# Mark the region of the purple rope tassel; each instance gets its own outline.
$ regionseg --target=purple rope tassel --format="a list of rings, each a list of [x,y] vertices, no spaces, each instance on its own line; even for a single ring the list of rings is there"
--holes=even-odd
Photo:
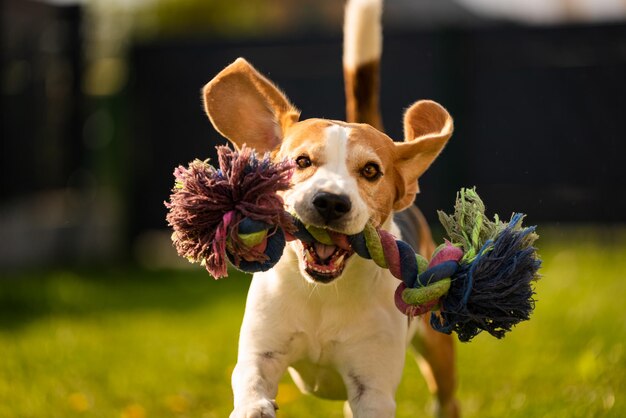
[[[239,152],[233,151],[227,147],[217,147],[220,166],[217,170],[205,161],[194,160],[187,168],[181,166],[177,167],[174,172],[176,183],[169,200],[165,205],[169,210],[166,219],[174,231],[172,239],[179,255],[193,262],[203,263],[208,271],[217,279],[227,275],[226,251],[227,247],[231,248],[230,254],[235,264],[239,263],[245,253],[246,260],[266,261],[270,258],[260,249],[249,248],[242,242],[236,228],[242,220],[246,218],[278,227],[277,235],[295,230],[290,214],[284,212],[284,202],[276,192],[289,189],[293,162],[285,161],[273,164],[267,154],[260,159],[250,148],[244,147]]]

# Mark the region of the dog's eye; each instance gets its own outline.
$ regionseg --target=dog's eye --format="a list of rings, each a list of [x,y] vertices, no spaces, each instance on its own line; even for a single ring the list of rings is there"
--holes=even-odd
[[[296,163],[299,169],[304,169],[309,167],[313,164],[308,156],[300,156],[296,159]]]
[[[368,180],[372,181],[378,179],[382,174],[378,165],[375,163],[370,162],[365,165],[361,170],[361,175]]]

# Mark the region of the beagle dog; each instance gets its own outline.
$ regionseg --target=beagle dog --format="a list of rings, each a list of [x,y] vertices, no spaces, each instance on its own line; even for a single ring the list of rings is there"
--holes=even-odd
[[[308,245],[296,240],[289,243],[277,265],[269,271],[255,274],[251,283],[241,330],[237,363],[232,376],[234,407],[231,418],[275,418],[278,407],[275,401],[280,378],[287,370],[301,391],[324,398],[345,400],[345,416],[381,418],[395,416],[395,393],[402,375],[407,347],[414,348],[419,365],[437,402],[437,414],[442,417],[457,417],[459,413],[455,395],[454,347],[451,337],[434,331],[428,325],[427,315],[411,321],[395,307],[394,294],[398,281],[388,271],[357,255],[349,248],[319,243]],[[205,110],[214,128],[238,148],[246,144],[261,153],[269,151],[276,160],[290,159],[296,162],[291,187],[283,196],[287,210],[294,212],[305,223],[346,235],[358,233],[370,222],[387,230],[413,245],[415,250],[429,258],[434,248],[428,225],[413,202],[418,189],[417,181],[445,146],[453,131],[452,119],[443,107],[433,101],[421,100],[409,107],[404,116],[404,142],[395,142],[382,132],[378,104],[378,74],[382,40],[380,18],[383,0],[349,0],[346,8],[344,58],[348,122],[322,119],[299,120],[299,112],[276,86],[240,57],[210,81],[203,89]]]

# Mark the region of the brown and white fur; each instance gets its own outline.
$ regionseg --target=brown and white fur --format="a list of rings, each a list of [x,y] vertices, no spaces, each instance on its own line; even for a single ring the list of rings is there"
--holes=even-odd
[[[395,416],[395,393],[401,378],[407,347],[412,347],[431,391],[436,397],[439,417],[456,417],[454,351],[451,337],[433,331],[427,324],[427,315],[410,323],[394,304],[394,292],[399,282],[387,270],[377,267],[373,262],[332,246],[317,245],[306,248],[298,241],[289,242],[279,263],[269,271],[255,274],[252,280],[240,335],[238,361],[233,373],[234,409],[230,418],[275,417],[277,406],[275,400],[279,379],[288,370],[301,391],[326,398],[347,400],[344,409],[346,416],[383,418]],[[377,128],[381,128],[377,94],[381,43],[380,18],[382,0],[349,0],[346,10],[344,68],[348,106],[348,122],[320,119],[299,120],[299,112],[275,86],[241,57],[227,67],[206,85],[203,92],[206,111],[215,128],[238,148],[245,144],[261,152],[269,151],[277,159],[289,158],[299,162],[293,177],[293,187],[283,195],[286,205],[306,223],[323,227],[345,234],[358,233],[370,221],[400,236],[401,232],[393,221],[392,213],[408,209],[420,228],[418,233],[419,251],[428,258],[434,247],[427,224],[412,203],[418,190],[417,180],[439,154],[452,134],[452,119],[444,108],[432,101],[418,101],[408,108],[404,117],[404,142],[395,143]]]

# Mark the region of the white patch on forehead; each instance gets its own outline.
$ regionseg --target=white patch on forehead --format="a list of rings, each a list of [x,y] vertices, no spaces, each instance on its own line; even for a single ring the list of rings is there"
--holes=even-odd
[[[337,125],[333,125],[325,129],[326,138],[324,150],[326,166],[328,169],[337,173],[347,173],[347,168],[346,164],[347,158],[347,145],[350,132],[350,128]]]
[[[321,191],[338,194],[346,194],[351,195],[350,191],[356,190],[356,183],[354,179],[350,174],[347,167],[347,157],[348,159],[347,145],[350,129],[337,125],[332,125],[324,130],[324,135],[323,150],[319,157],[319,166],[316,172],[309,180],[311,185]]]

